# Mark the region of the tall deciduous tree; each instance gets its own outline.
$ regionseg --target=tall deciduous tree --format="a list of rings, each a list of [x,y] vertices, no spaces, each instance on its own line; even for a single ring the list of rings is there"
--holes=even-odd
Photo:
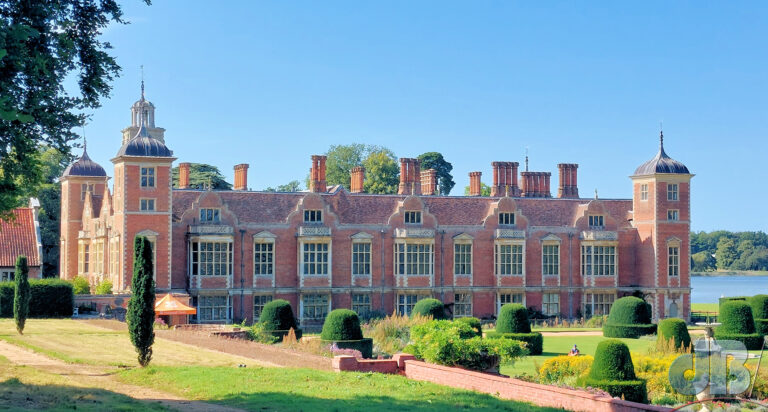
[[[121,8],[115,0],[65,0],[49,1],[5,0],[0,3],[0,122],[0,215],[6,216],[16,207],[28,188],[37,186],[42,180],[41,161],[37,155],[39,146],[48,145],[67,155],[70,149],[68,144],[77,138],[76,127],[83,124],[85,117],[83,110],[100,107],[100,99],[109,96],[112,80],[119,74],[120,68],[108,51],[112,46],[98,38],[111,22],[123,23]],[[75,77],[79,90],[75,93],[68,92],[62,84],[69,77]]]
[[[481,196],[490,196],[491,191],[491,187],[486,184],[481,182]],[[465,186],[464,193],[465,197],[470,195],[470,186]]]
[[[206,164],[194,163],[190,163],[190,169],[189,180],[190,188],[197,189],[205,189],[210,184],[213,190],[232,190],[232,185],[226,181],[218,167]],[[179,172],[178,166],[172,169],[173,188],[178,188]]]
[[[29,311],[30,291],[30,287],[28,279],[28,271],[29,273],[27,258],[26,256],[18,256],[15,267],[14,317],[15,322],[18,333],[23,335],[25,324]]]
[[[400,172],[396,157],[389,149],[382,148],[369,154],[365,159],[363,165],[366,170],[364,185],[364,191],[368,193],[379,194],[395,194],[398,190]]]
[[[452,164],[446,161],[441,153],[435,152],[427,152],[417,157],[421,162],[420,166],[421,170],[434,169],[436,172],[438,183],[439,195],[449,195],[455,184],[455,183],[451,174],[452,168]]]
[[[134,266],[132,282],[132,295],[128,304],[127,321],[131,340],[138,354],[138,362],[143,368],[150,363],[152,355],[152,347],[155,336],[153,328],[155,317],[155,287],[153,277],[153,267],[151,245],[148,239],[142,236],[137,236],[134,241]]]
[[[268,187],[263,191],[270,192],[297,192],[302,190],[302,185],[298,180],[294,180],[287,183],[287,184],[279,185],[275,188],[273,187]]]
[[[735,244],[733,240],[727,237],[723,237],[718,241],[716,254],[717,268],[722,270],[724,269],[728,269],[738,257]]]

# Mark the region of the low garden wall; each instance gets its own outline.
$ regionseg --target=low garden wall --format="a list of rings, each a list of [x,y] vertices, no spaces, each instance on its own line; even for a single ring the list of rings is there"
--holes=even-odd
[[[86,295],[82,294],[80,295],[74,295],[74,303],[75,307],[85,306],[88,307],[93,307],[97,313],[101,313],[108,306],[112,309],[119,307],[123,308],[127,308],[127,303],[131,296],[130,294],[108,295]]]
[[[598,412],[644,412],[649,411],[660,412],[671,411],[671,408],[625,401],[608,396],[577,389],[571,389],[522,381],[502,376],[468,370],[460,368],[442,366],[418,361],[411,355],[398,354],[390,360],[367,360],[357,359],[351,356],[336,356],[333,360],[334,371],[353,371],[391,373],[399,373],[410,379],[425,381],[447,386],[490,394],[505,399],[528,402],[541,406],[560,408],[575,411]]]

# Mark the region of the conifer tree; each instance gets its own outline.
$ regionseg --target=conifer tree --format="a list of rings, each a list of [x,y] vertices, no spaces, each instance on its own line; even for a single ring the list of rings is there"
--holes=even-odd
[[[132,286],[132,296],[128,304],[127,321],[131,340],[138,354],[138,362],[143,367],[147,366],[151,360],[152,354],[152,346],[155,336],[153,328],[155,316],[155,287],[153,277],[153,267],[151,246],[149,240],[142,236],[136,236],[134,243],[134,260]]]
[[[23,330],[25,326],[25,322],[29,311],[30,291],[30,287],[28,279],[28,266],[27,257],[22,255],[17,257],[15,268],[15,282],[14,305],[14,318],[18,333],[23,335]]]

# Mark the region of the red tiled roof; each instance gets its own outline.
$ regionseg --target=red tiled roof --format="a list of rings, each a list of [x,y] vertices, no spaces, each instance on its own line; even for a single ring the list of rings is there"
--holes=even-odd
[[[41,266],[41,260],[38,252],[36,232],[34,222],[34,210],[30,208],[18,208],[12,212],[15,217],[14,221],[5,221],[0,218],[0,267],[14,267],[18,255],[26,255],[28,259],[28,266]]]
[[[222,200],[241,222],[276,223],[283,223],[299,202],[307,193],[301,192],[293,193],[216,191]],[[332,193],[321,194],[337,216],[341,224],[370,224],[379,225],[386,224],[388,218],[394,213],[399,202],[404,199],[405,195],[348,194],[345,190]],[[439,225],[481,225],[490,208],[500,198],[481,197],[438,196],[420,196],[431,214],[435,215]],[[526,198],[515,198],[516,205],[528,219],[531,226],[569,226],[573,224],[580,205],[587,205],[592,199]],[[632,201],[621,199],[601,199],[606,211],[619,221],[619,227],[627,226],[626,219],[632,207]],[[177,220],[201,194],[199,190],[173,190],[173,215]]]

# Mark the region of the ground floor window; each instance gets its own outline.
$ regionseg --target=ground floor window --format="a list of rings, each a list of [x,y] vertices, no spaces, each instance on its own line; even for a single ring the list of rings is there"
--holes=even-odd
[[[203,322],[220,321],[227,321],[229,312],[229,298],[226,294],[221,296],[198,296],[198,319]]]
[[[253,317],[254,321],[258,320],[265,305],[273,300],[273,295],[254,295],[254,312]]]
[[[611,307],[615,299],[615,293],[588,293],[584,295],[584,316],[587,317],[607,315],[609,314]]]
[[[15,278],[15,271],[10,270],[2,270],[4,271],[0,271],[0,282],[7,281],[13,281]]]
[[[371,311],[371,302],[370,298],[371,298],[370,294],[352,294],[352,310],[358,314],[362,314],[367,313]]]
[[[505,304],[511,303],[515,303],[525,305],[524,297],[524,293],[499,293],[497,296],[497,313],[500,311],[501,307]]]
[[[409,316],[410,315],[415,304],[420,300],[429,297],[428,295],[414,294],[399,294],[397,298],[397,310],[400,315]]]
[[[542,297],[542,311],[545,315],[552,316],[560,314],[559,301],[559,293],[545,293]]]
[[[320,321],[324,320],[329,310],[329,301],[330,303],[329,295],[323,294],[308,294],[302,296],[302,320],[316,321]]]
[[[454,317],[472,317],[472,295],[469,293],[458,293],[454,295],[454,306],[453,313]]]

